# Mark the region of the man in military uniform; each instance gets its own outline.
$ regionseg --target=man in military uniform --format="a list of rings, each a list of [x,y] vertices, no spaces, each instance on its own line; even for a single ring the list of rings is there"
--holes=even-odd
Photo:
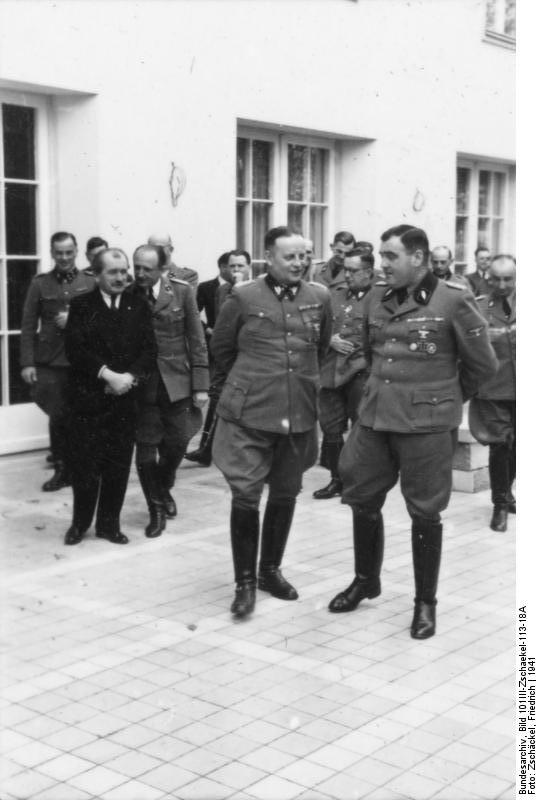
[[[341,231],[335,234],[333,242],[330,246],[333,255],[328,261],[317,264],[312,271],[312,280],[321,283],[330,288],[340,284],[346,286],[343,270],[345,255],[349,253],[355,246],[355,240],[353,234],[347,231]]]
[[[89,266],[84,269],[84,273],[88,275],[94,276],[95,274],[93,270],[93,261],[98,253],[108,248],[108,242],[99,236],[92,236],[87,241],[85,253]]]
[[[209,344],[216,318],[222,305],[235,285],[249,279],[251,259],[250,255],[246,250],[235,249],[223,254],[219,260],[219,276],[213,300],[213,310],[211,326],[206,328],[206,336]],[[185,455],[186,460],[196,463],[203,467],[209,467],[212,462],[212,446],[215,424],[215,412],[218,399],[218,392],[209,390],[210,399],[199,447],[194,451]],[[210,355],[210,378],[213,380],[215,371],[213,358]],[[208,306],[206,306],[206,314],[208,314]],[[200,284],[200,290],[203,284]]]
[[[344,261],[344,274],[347,286],[340,284],[330,290],[333,313],[333,332],[329,350],[321,365],[321,389],[319,399],[320,425],[324,436],[326,464],[332,476],[329,484],[313,493],[314,499],[329,499],[341,494],[342,483],[338,473],[338,460],[344,443],[343,434],[348,430],[348,420],[356,421],[358,408],[367,375],[363,343],[363,310],[365,299],[371,287],[374,275],[374,256],[361,254],[356,248],[346,255]]]
[[[169,490],[174,486],[176,471],[185,453],[189,441],[200,427],[202,419],[200,407],[206,403],[209,383],[207,350],[203,331],[193,292],[188,283],[171,275],[165,277],[166,255],[162,247],[143,245],[134,251],[135,294],[144,294],[152,308],[152,320],[158,351],[156,366],[141,390],[136,440],[136,462],[142,488],[148,505],[150,519],[144,533],[148,537],[158,537],[165,528],[167,515],[170,519],[177,515],[177,506]]]
[[[163,271],[163,277],[167,278],[169,273],[174,277],[187,282],[191,287],[196,295],[198,280],[198,273],[194,270],[188,267],[175,265],[172,260],[172,254],[174,249],[170,235],[167,233],[153,233],[148,237],[147,244],[154,246],[162,246],[165,253],[166,259],[166,265]]]
[[[21,328],[21,348],[20,361],[23,380],[32,387],[34,401],[49,417],[50,440],[54,470],[53,476],[42,485],[43,491],[55,491],[70,484],[66,463],[67,441],[67,409],[66,402],[68,371],[68,361],[65,351],[64,332],[72,299],[93,289],[95,285],[95,279],[79,271],[75,264],[77,253],[77,243],[74,235],[67,232],[58,232],[52,235],[50,245],[54,267],[51,271],[37,275],[31,282],[24,305]]]
[[[428,269],[429,243],[424,231],[405,224],[388,229],[381,237],[380,255],[386,281],[376,284],[366,299],[364,313],[367,353],[371,368],[359,410],[359,419],[352,429],[341,454],[339,469],[343,482],[342,501],[352,507],[355,562],[355,580],[329,603],[330,612],[353,611],[362,599],[380,595],[380,575],[383,553],[383,522],[381,511],[387,494],[400,477],[401,488],[412,523],[412,548],[415,582],[415,607],[410,636],[420,640],[434,635],[436,595],[442,543],[441,511],[447,507],[451,491],[452,459],[464,400],[477,392],[479,385],[495,374],[497,362],[488,337],[487,326],[472,294],[457,284],[441,282]]]
[[[218,371],[227,375],[217,408],[218,418],[213,448],[214,461],[224,475],[232,491],[231,540],[237,592],[230,611],[240,618],[253,611],[256,594],[256,570],[259,534],[259,504],[265,482],[270,486],[263,522],[258,587],[281,599],[293,600],[298,597],[296,590],[282,576],[280,568],[304,471],[314,464],[317,452],[316,407],[320,359],[325,353],[331,337],[330,294],[324,286],[303,282],[304,243],[301,236],[282,226],[268,231],[265,238],[267,274],[235,287],[222,307],[215,326],[211,346]]]
[[[488,281],[489,275],[489,269],[491,261],[491,255],[488,247],[478,246],[474,253],[476,267],[476,271],[465,276],[471,286],[473,293],[477,296],[487,295],[490,289]]]
[[[432,249],[430,259],[432,271],[439,279],[461,284],[464,288],[473,291],[471,286],[466,278],[456,272],[452,272],[450,268],[453,261],[452,251],[446,246],[437,246]]]
[[[490,526],[493,531],[506,532],[508,512],[515,513],[516,505],[512,492],[512,486],[516,473],[516,263],[512,255],[500,255],[493,257],[489,274],[490,294],[478,302],[488,323],[490,338],[499,362],[499,368],[494,378],[482,385],[476,397],[471,400],[469,411],[469,424],[471,432],[479,442],[489,446],[489,471],[493,510]]]

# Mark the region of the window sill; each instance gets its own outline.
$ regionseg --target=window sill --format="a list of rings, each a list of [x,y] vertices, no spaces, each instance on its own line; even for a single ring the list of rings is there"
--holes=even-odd
[[[491,30],[487,30],[484,35],[483,41],[487,43],[491,44],[515,51],[516,47],[516,40],[514,37]]]

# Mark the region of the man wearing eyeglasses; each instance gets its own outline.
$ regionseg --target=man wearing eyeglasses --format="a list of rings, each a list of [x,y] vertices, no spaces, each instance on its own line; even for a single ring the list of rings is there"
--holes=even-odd
[[[451,250],[446,246],[437,246],[431,250],[430,260],[432,271],[439,279],[446,281],[451,281],[463,286],[471,291],[473,291],[467,279],[450,269],[453,259]]]
[[[324,465],[328,468],[331,476],[329,484],[313,493],[314,499],[329,499],[341,494],[342,482],[338,474],[338,460],[344,443],[343,434],[348,430],[348,419],[353,424],[357,418],[357,412],[367,375],[363,343],[364,300],[374,282],[374,257],[357,247],[345,256],[343,270],[346,283],[330,289],[333,312],[333,334],[331,338],[330,348],[321,365],[321,388],[319,400],[320,425],[323,432]]]
[[[490,290],[489,281],[489,271],[491,260],[491,256],[489,248],[482,246],[478,246],[474,253],[476,266],[476,271],[466,276],[472,288],[473,293],[477,296],[487,295]]]

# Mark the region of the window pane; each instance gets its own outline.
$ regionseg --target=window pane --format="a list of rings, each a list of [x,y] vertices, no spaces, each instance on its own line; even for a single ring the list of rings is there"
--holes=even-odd
[[[287,222],[289,227],[290,227],[297,232],[307,235],[305,224],[306,220],[305,215],[306,207],[296,204],[289,204],[288,209]]]
[[[8,312],[8,322],[7,326],[9,330],[20,330],[22,317],[22,311],[27,291],[31,281],[37,272],[37,261],[21,261],[11,260],[7,262],[7,290]]]
[[[490,220],[487,218],[483,218],[478,220],[478,226],[477,247],[485,247],[491,250],[490,241]]]
[[[496,16],[495,9],[497,0],[487,0],[486,11],[486,30],[495,30]]]
[[[252,197],[260,199],[268,199],[272,196],[271,187],[271,167],[272,151],[273,145],[269,142],[255,140],[252,143],[252,154],[253,182]]]
[[[506,0],[505,11],[504,33],[509,36],[516,37],[516,0]]]
[[[34,109],[20,106],[4,104],[2,106],[5,177],[29,180],[35,180],[34,129]]]
[[[490,195],[491,173],[488,171],[479,171],[479,206],[478,213],[481,215],[486,215],[489,213],[490,205]]]
[[[492,213],[497,216],[502,216],[504,211],[504,201],[505,175],[504,173],[496,172],[493,175],[493,206]]]
[[[456,213],[460,215],[468,214],[469,201],[470,181],[471,170],[467,168],[457,168],[457,182]]]
[[[314,251],[317,257],[321,258],[325,252],[325,229],[326,209],[318,207],[310,207],[310,219],[309,238],[311,238],[314,244]]]
[[[503,220],[497,219],[499,220],[492,220],[491,227],[491,247],[493,254],[497,254],[501,252],[502,246]]]
[[[12,335],[8,337],[8,354],[9,392],[9,403],[14,404],[27,403],[31,401],[30,392],[30,388],[22,379],[20,373],[20,362],[19,358],[20,348],[20,335]]]
[[[252,224],[252,257],[256,260],[262,260],[264,256],[264,236],[271,226],[270,222],[271,204],[261,204],[253,203],[252,210],[253,217]]]
[[[248,140],[238,137],[237,142],[236,182],[236,193],[238,197],[247,197],[247,169],[248,147]]]
[[[327,179],[327,159],[328,151],[321,148],[311,148],[310,153],[310,201],[321,203],[325,202],[327,193],[326,183]]]
[[[247,244],[247,215],[248,205],[244,202],[238,202],[236,205],[236,247],[243,249],[248,249]]]
[[[6,184],[5,189],[6,242],[7,253],[11,255],[32,255],[36,253],[36,187],[28,185]]]
[[[459,216],[456,220],[455,240],[456,244],[455,249],[455,261],[461,263],[468,261],[466,249],[468,219]]]
[[[307,148],[299,145],[288,145],[288,199],[291,200],[301,201],[306,199],[306,188]]]

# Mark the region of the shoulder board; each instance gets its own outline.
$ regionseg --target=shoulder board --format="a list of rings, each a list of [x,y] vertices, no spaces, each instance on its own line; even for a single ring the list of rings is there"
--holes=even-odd
[[[232,289],[240,289],[248,285],[252,284],[256,282],[255,279],[249,279],[236,284],[232,285]]]
[[[374,285],[377,286],[386,286],[389,284],[384,280],[378,280],[380,281],[376,281]]]
[[[324,284],[313,280],[308,282],[309,285],[318,287],[328,291],[328,287]]]
[[[35,278],[39,279],[43,279],[43,278],[51,275],[54,270],[48,270],[50,271],[37,273],[34,277]]]
[[[462,291],[467,288],[464,284],[451,281],[445,281],[445,285],[448,287]]]
[[[475,296],[475,300],[478,301],[482,301],[487,299],[487,296],[483,294],[482,294]]]
[[[186,286],[190,286],[189,282],[171,275],[168,276],[169,281],[173,283],[177,283]]]

